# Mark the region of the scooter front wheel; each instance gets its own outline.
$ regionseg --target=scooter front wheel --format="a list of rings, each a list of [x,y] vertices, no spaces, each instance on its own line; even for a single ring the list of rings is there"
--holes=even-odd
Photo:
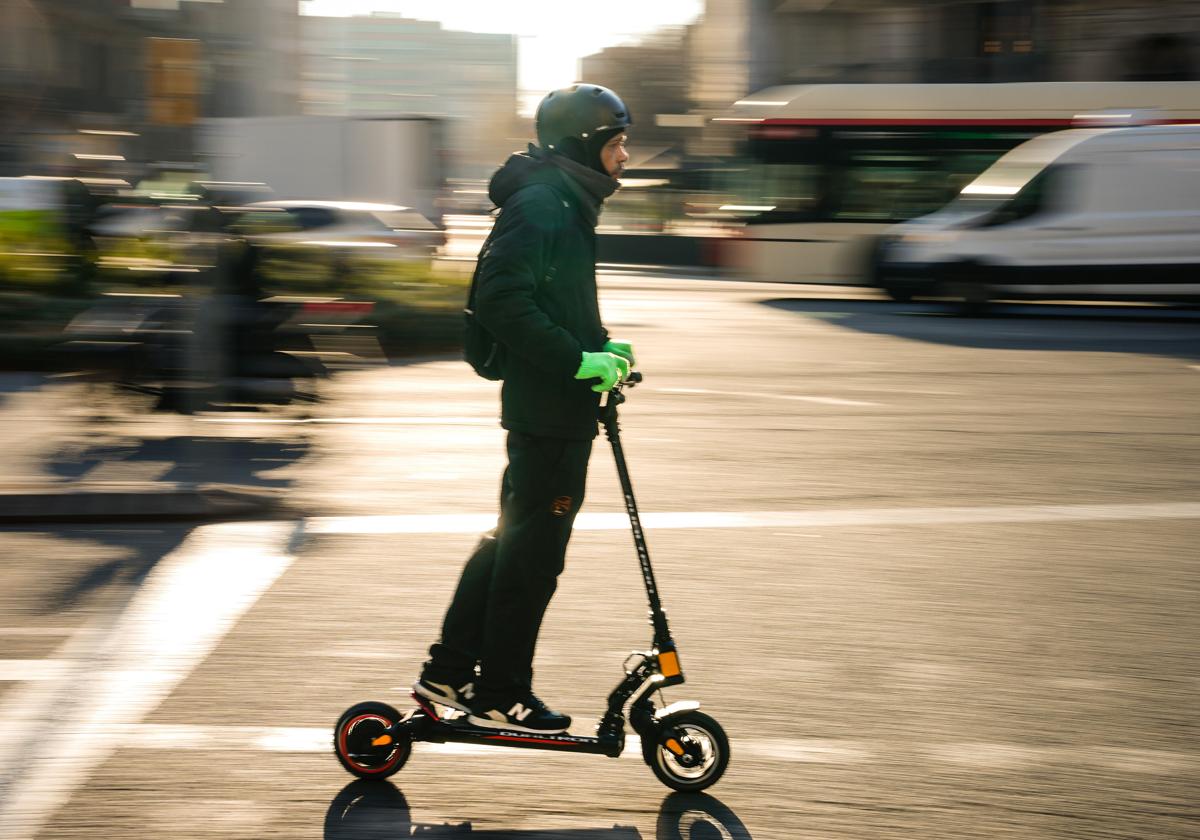
[[[353,705],[341,715],[334,729],[334,752],[341,765],[351,774],[364,779],[382,779],[392,775],[402,767],[411,753],[411,739],[406,736],[392,737],[386,731],[401,719],[401,714],[387,703],[369,701]]]
[[[689,792],[704,790],[718,781],[726,770],[730,755],[729,741],[723,729],[715,719],[694,709],[666,716],[660,720],[657,734],[653,740],[643,740],[643,758],[660,781],[674,790]]]

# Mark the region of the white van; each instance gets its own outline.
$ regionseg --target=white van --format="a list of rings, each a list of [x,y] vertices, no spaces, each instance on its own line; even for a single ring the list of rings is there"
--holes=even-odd
[[[1200,124],[1066,130],[1036,137],[1013,149],[962,190],[958,198],[938,212],[889,228],[877,247],[874,282],[899,301],[922,295],[951,296],[976,309],[998,298],[1039,299],[1200,300]]]

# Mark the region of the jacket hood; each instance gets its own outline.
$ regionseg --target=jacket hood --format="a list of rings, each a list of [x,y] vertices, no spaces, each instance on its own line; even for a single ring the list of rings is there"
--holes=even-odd
[[[531,145],[527,152],[514,152],[503,165],[495,172],[490,181],[488,195],[495,206],[501,207],[521,188],[531,183],[545,182],[549,167],[537,149]]]
[[[522,187],[535,183],[548,183],[561,188],[565,186],[577,199],[581,210],[594,226],[601,203],[618,188],[619,183],[614,179],[553,152],[545,152],[531,143],[526,151],[513,153],[492,178],[489,185],[489,199],[500,208]]]

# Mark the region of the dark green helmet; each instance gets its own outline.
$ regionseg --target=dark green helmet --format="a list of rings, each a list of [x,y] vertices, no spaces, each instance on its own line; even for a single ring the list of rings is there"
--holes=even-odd
[[[632,124],[627,107],[614,92],[602,86],[583,83],[553,91],[545,96],[538,107],[535,118],[538,144],[544,149],[554,149],[569,137],[586,143],[598,133],[623,129]]]

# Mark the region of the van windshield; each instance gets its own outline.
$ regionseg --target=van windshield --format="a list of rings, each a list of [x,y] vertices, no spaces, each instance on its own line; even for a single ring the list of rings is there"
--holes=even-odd
[[[1046,169],[1047,162],[1011,162],[1001,159],[964,188],[954,200],[948,210],[961,213],[975,213],[992,209],[1005,203],[1015,196],[1040,173]]]
[[[1029,183],[1072,148],[1089,139],[1113,129],[1072,129],[1043,135],[1021,144],[1002,157],[965,187],[946,210],[955,213],[976,213],[1000,206],[1021,192]]]
[[[960,213],[970,211],[972,215],[958,223],[964,226],[998,226],[1020,221],[1045,213],[1058,212],[1067,208],[1078,191],[1078,173],[1083,164],[1068,163],[1051,165],[1043,168],[1022,184],[1015,194],[981,194],[961,196],[952,206]]]

